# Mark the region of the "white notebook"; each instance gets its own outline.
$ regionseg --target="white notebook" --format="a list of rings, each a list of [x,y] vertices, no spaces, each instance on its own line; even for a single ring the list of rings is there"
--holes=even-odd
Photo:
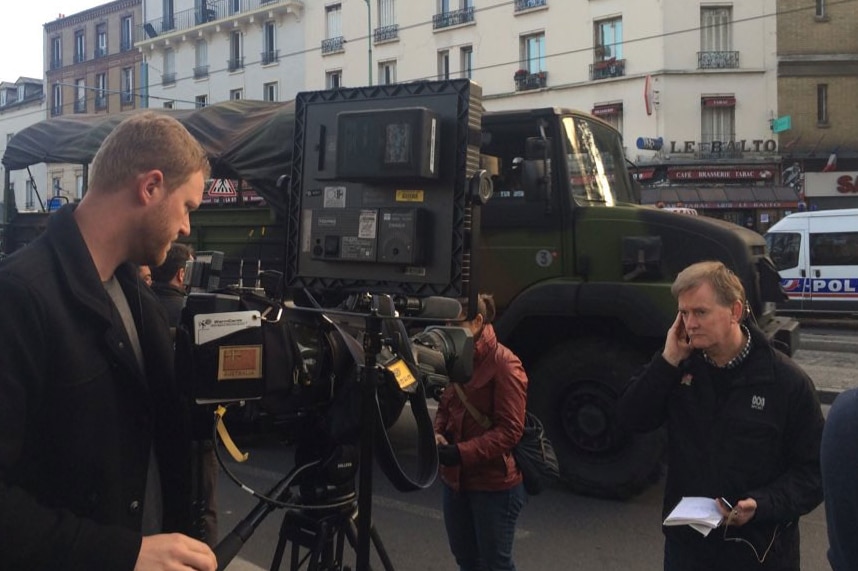
[[[716,499],[701,497],[683,497],[663,522],[664,526],[683,525],[688,525],[705,536],[713,529],[719,526],[723,519],[718,509]]]

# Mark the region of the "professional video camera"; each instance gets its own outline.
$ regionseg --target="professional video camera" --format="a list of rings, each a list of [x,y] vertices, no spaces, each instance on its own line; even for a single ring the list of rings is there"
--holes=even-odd
[[[286,528],[307,526],[308,509],[334,510],[336,521],[318,525],[312,549],[333,539],[319,536],[333,525],[357,545],[357,571],[367,570],[370,539],[381,552],[380,540],[370,523],[373,451],[388,478],[401,491],[430,486],[437,472],[437,452],[425,395],[438,397],[448,383],[468,381],[473,361],[473,340],[467,328],[441,324],[460,319],[463,299],[474,312],[478,290],[471,277],[476,275],[479,208],[492,194],[490,174],[479,169],[481,89],[467,79],[299,93],[296,100],[294,143],[290,177],[284,272],[265,272],[263,291],[236,288],[189,295],[177,341],[179,373],[192,381],[195,402],[206,405],[253,401],[265,410],[293,420],[297,466],[218,548],[218,561],[226,565],[267,510],[289,506],[282,539],[298,545],[307,538]],[[411,478],[399,465],[385,432],[409,400],[418,428],[417,477]],[[356,465],[360,467],[359,507],[355,506],[354,482]],[[287,489],[295,484],[301,489],[297,500]]]

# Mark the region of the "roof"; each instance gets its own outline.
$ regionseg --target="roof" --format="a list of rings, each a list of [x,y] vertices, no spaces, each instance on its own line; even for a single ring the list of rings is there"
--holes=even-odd
[[[285,211],[285,198],[275,185],[282,174],[290,174],[294,123],[294,102],[270,102],[239,100],[224,102],[193,110],[141,109],[112,114],[76,114],[43,120],[16,133],[8,142],[1,163],[9,170],[20,170],[37,163],[60,163],[89,164],[106,136],[124,119],[134,114],[149,111],[167,114],[178,119],[201,144],[208,153],[214,178],[232,178],[246,180],[276,210]]]

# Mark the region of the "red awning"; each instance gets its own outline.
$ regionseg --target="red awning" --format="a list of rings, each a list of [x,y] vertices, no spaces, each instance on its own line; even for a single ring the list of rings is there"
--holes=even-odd
[[[798,197],[795,190],[789,187],[763,186],[682,187],[676,186],[645,188],[642,189],[642,204],[651,205],[662,203],[666,206],[682,206],[698,209],[722,209],[797,208]]]

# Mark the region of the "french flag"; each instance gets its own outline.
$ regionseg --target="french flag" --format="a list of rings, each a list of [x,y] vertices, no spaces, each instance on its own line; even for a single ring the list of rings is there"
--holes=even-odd
[[[827,163],[821,172],[827,172],[834,171],[837,166],[837,156],[836,152],[832,152],[828,159]]]

